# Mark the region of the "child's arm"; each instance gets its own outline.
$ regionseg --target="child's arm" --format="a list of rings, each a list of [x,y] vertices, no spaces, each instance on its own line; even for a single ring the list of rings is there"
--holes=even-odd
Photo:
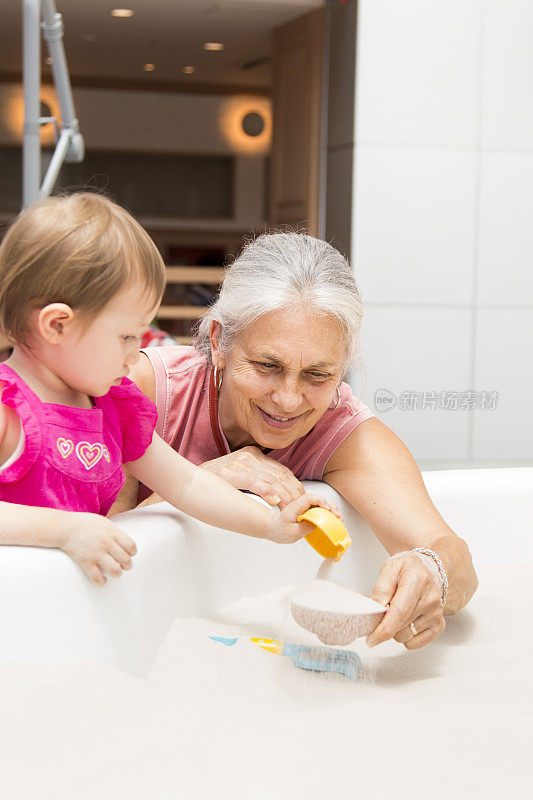
[[[21,423],[16,411],[0,402],[0,466],[4,464],[11,456],[15,450],[20,437],[21,429]],[[0,393],[4,383],[0,381]]]
[[[177,508],[205,523],[252,536],[287,543],[296,541],[308,533],[310,529],[309,523],[296,523],[296,517],[313,505],[321,505],[338,514],[337,509],[321,497],[304,494],[290,504],[279,514],[243,494],[217,476],[194,465],[178,454],[155,433],[152,442],[142,458],[128,464],[129,471],[143,483]]]
[[[60,547],[62,542],[64,522],[63,515],[70,512],[47,508],[27,506],[3,501],[0,504],[0,545],[20,545],[44,547]]]
[[[130,536],[121,530],[106,518],[97,514],[67,511],[49,508],[28,506],[7,502],[0,502],[0,545],[11,545],[56,548],[61,549],[76,561],[94,583],[102,585],[106,583],[106,575],[119,578],[123,570],[130,570],[132,566],[131,558],[136,552],[136,546]]]
[[[124,569],[129,570],[132,566],[131,558],[136,552],[136,546],[132,539],[109,520],[97,514],[76,512],[0,501],[0,545],[32,546],[62,549],[77,562],[93,582],[101,585],[106,583],[106,576],[119,577]],[[0,402],[0,466],[14,453],[20,434],[20,421],[15,411]]]

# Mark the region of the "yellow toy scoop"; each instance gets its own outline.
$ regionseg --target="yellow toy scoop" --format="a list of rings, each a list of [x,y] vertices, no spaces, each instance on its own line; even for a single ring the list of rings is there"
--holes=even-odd
[[[351,543],[351,539],[345,526],[332,512],[324,508],[316,506],[309,509],[297,518],[297,522],[306,521],[311,523],[316,527],[304,537],[310,545],[324,558],[339,561]]]

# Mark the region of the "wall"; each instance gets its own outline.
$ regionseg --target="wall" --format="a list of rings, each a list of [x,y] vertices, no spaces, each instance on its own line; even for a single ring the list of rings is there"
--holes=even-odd
[[[199,154],[209,155],[230,154],[235,155],[235,212],[233,227],[244,229],[263,225],[265,158],[270,146],[270,99],[263,96],[227,95],[204,95],[76,88],[73,93],[81,130],[88,149],[96,150]],[[0,84],[0,144],[20,144],[23,119],[22,87],[12,84]],[[240,132],[240,120],[249,111],[260,111],[267,122],[264,133],[251,139]],[[56,114],[57,106],[52,87],[44,86],[42,95]],[[50,145],[50,131],[42,130],[45,141]]]
[[[533,212],[533,3],[521,0],[360,0],[358,10],[356,82],[356,139],[352,254],[356,277],[368,306],[362,338],[367,367],[366,401],[405,442],[421,466],[533,464],[533,426],[529,415],[533,391],[530,344],[533,340]]]
[[[325,239],[335,245],[345,256],[350,257],[352,230],[352,196],[354,145],[355,58],[356,50],[356,0],[349,0],[345,3],[329,3],[327,7],[328,65],[328,110],[327,133],[326,177]]]

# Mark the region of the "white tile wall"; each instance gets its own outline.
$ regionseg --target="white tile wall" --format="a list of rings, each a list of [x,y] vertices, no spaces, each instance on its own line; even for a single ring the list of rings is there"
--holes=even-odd
[[[358,0],[358,47],[356,77],[356,143],[424,144],[453,146],[473,146],[476,142],[479,77],[478,67],[482,0]]]
[[[355,255],[356,275],[364,298],[371,303],[422,303],[463,304],[472,302],[475,195],[477,156],[474,151],[374,146],[358,144],[356,148],[354,184],[355,220]]]
[[[356,140],[352,261],[364,299],[371,304],[363,333],[368,379],[364,400],[374,410],[376,389],[387,389],[398,398],[400,391],[464,391],[500,393],[495,410],[409,411],[398,408],[378,414],[407,444],[422,467],[450,465],[533,464],[533,428],[530,411],[533,399],[532,345],[533,339],[533,0],[359,0],[356,94]]]
[[[480,303],[498,305],[533,305],[533,150],[529,152],[483,152],[481,164],[481,184],[479,242],[479,281],[478,298]],[[533,53],[533,38],[530,46]],[[533,79],[531,90],[533,96]]]
[[[496,410],[474,411],[473,457],[482,460],[532,463],[533,458],[533,424],[532,420],[533,390],[532,344],[533,340],[533,310],[529,311],[515,309],[494,311],[489,309],[478,311],[476,330],[476,390],[497,390],[499,394]]]
[[[481,145],[485,147],[514,148],[533,148],[533,3],[529,0],[486,0],[482,111]]]
[[[417,308],[407,307],[399,308],[367,307],[362,332],[362,350],[366,375],[353,382],[354,390],[384,423],[395,431],[410,449],[418,463],[434,459],[459,461],[467,458],[467,436],[468,416],[465,411],[439,409],[441,399],[437,398],[435,410],[424,404],[423,392],[460,392],[469,389],[470,317],[469,310]],[[377,389],[390,391],[397,398],[395,407],[386,411],[377,411],[375,397]],[[401,392],[418,392],[415,410],[401,409]]]

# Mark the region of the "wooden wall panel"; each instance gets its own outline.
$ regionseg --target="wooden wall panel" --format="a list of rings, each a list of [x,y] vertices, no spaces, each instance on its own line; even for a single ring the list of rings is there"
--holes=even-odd
[[[317,10],[275,29],[273,44],[274,65],[273,88],[273,138],[271,164],[271,225],[287,224],[306,228],[313,235],[318,235],[321,135],[323,34],[324,10]]]

